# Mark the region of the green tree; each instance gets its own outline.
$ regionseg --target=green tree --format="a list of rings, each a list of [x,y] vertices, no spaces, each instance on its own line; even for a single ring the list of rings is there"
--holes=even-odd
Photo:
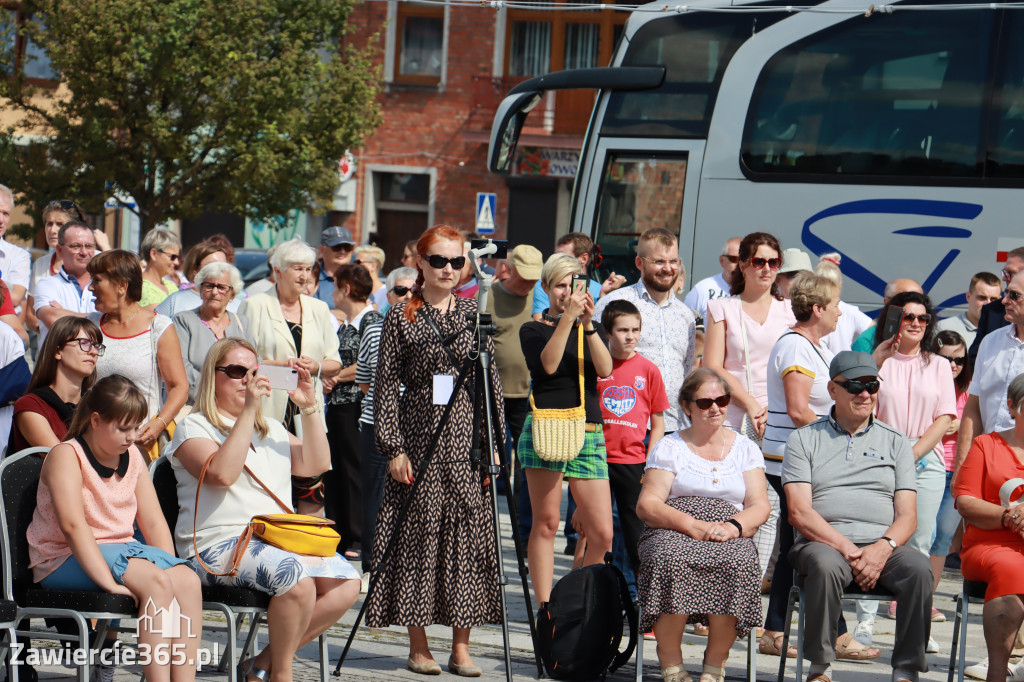
[[[21,9],[38,20],[22,22],[18,30],[45,50],[60,78],[60,88],[39,87],[20,75],[0,81],[0,94],[21,119],[0,134],[0,171],[6,171],[14,190],[31,204],[63,194],[84,200],[87,208],[95,211],[106,196],[132,196],[143,232],[169,219],[194,217],[208,210],[228,210],[263,220],[298,207],[326,204],[338,182],[337,163],[346,149],[358,147],[380,122],[377,98],[381,81],[371,48],[338,47],[355,0],[46,0],[26,0]],[[13,140],[29,130],[40,143],[18,149]]]

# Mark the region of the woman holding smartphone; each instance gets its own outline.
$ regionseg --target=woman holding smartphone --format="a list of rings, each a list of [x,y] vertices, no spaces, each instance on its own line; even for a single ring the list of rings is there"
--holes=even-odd
[[[581,452],[569,462],[544,460],[534,449],[533,414],[526,416],[517,451],[527,479],[533,515],[528,551],[533,589],[542,608],[548,601],[552,587],[554,540],[559,525],[562,479],[567,479],[578,508],[572,520],[587,542],[583,565],[599,564],[611,549],[612,537],[611,501],[597,379],[611,374],[613,365],[604,328],[593,320],[594,300],[586,289],[585,275],[577,259],[569,255],[556,253],[549,258],[541,273],[541,285],[549,297],[549,307],[540,320],[526,323],[520,328],[520,342],[531,376],[534,404],[539,409],[564,409],[578,406],[580,399],[578,350],[579,334],[583,335],[584,404],[586,411],[585,441]]]

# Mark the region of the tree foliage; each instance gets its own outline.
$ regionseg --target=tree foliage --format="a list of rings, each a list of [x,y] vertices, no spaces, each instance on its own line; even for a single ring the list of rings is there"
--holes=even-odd
[[[19,30],[46,51],[61,80],[61,88],[44,88],[17,76],[0,82],[0,94],[22,118],[0,136],[0,167],[15,189],[31,201],[66,195],[84,199],[91,210],[107,196],[133,197],[143,231],[170,219],[194,217],[208,210],[229,210],[255,218],[268,218],[298,207],[327,203],[338,182],[337,162],[348,148],[357,148],[380,122],[376,101],[380,80],[370,48],[339,47],[354,0],[74,0],[30,0],[21,6],[40,20],[22,23]],[[15,148],[14,140],[27,131],[41,136],[42,144]]]

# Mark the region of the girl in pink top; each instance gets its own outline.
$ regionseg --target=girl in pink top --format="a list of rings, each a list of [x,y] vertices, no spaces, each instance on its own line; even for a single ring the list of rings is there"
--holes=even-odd
[[[941,441],[956,415],[956,395],[950,363],[924,349],[930,346],[936,320],[930,300],[926,295],[915,292],[906,292],[894,296],[881,312],[879,319],[885,319],[891,306],[903,307],[903,318],[894,349],[892,344],[881,346],[882,325],[877,328],[876,340],[880,344],[875,356],[880,361],[879,376],[881,380],[875,417],[899,430],[911,440],[916,464],[917,496],[917,528],[907,545],[928,556],[932,544],[938,511],[946,485],[944,453]],[[933,608],[933,620],[942,614]],[[890,606],[891,615],[895,616],[895,608]]]
[[[138,646],[148,648],[151,663],[143,668],[148,679],[159,682],[195,680],[195,665],[169,666],[167,660],[197,660],[201,621],[201,594],[199,578],[184,561],[174,557],[172,540],[141,453],[134,444],[137,430],[149,414],[146,399],[130,380],[115,373],[98,381],[83,397],[76,410],[64,443],[54,446],[43,463],[32,521],[27,531],[31,566],[36,582],[46,589],[100,590],[132,597],[140,608]],[[164,609],[173,612],[172,600],[176,600],[182,618],[179,638],[164,637],[163,618],[140,618],[159,614]],[[134,538],[134,522],[149,544],[142,544]]]
[[[769,354],[778,338],[797,322],[788,302],[783,299],[776,280],[782,262],[780,244],[774,236],[761,231],[744,236],[739,248],[739,266],[734,273],[730,291],[732,298],[708,301],[703,365],[718,372],[729,384],[733,401],[723,425],[739,430],[745,412],[753,423],[759,437],[763,437],[767,419],[767,370]],[[750,386],[747,382],[747,362],[750,366]],[[744,350],[744,330],[747,342]]]

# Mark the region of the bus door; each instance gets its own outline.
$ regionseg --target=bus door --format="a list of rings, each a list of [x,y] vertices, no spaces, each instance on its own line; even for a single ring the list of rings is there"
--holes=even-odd
[[[682,263],[691,271],[699,182],[705,146],[705,140],[687,139],[599,137],[592,151],[591,161],[579,171],[585,175],[578,177],[574,231],[590,234],[601,250],[603,261],[598,274],[603,278],[613,271],[633,282],[640,276],[635,266],[636,246],[640,233],[649,227],[665,227],[678,236]]]

